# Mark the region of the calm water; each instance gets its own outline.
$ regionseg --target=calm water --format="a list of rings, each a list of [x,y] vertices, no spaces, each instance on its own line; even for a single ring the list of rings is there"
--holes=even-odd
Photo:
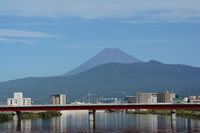
[[[152,133],[161,132],[159,133],[168,132],[175,132],[179,133],[186,132],[184,133],[191,132],[200,132],[200,120],[189,119],[177,117],[176,121],[171,122],[170,116],[162,115],[143,115],[139,114],[137,115],[133,114],[117,113],[112,113],[96,112],[96,123],[94,127],[94,123],[88,121],[88,112],[76,112],[72,111],[74,112],[69,112],[65,113],[60,117],[55,117],[51,119],[43,120],[45,119],[27,120],[22,120],[21,127],[18,127],[17,121],[11,121],[3,123],[0,123],[0,132],[3,133],[12,132],[35,133],[41,132],[42,133],[48,132],[52,133],[67,132],[69,133],[74,132],[78,132],[82,133],[89,132],[93,133],[104,132],[118,133],[123,132],[138,133],[136,132],[147,133]]]

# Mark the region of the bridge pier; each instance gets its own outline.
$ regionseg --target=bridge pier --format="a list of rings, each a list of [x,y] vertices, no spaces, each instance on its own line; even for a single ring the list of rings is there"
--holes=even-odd
[[[171,123],[172,133],[176,133],[176,110],[172,109],[171,112]]]
[[[176,111],[177,110],[173,109],[171,111],[171,120],[176,120]]]
[[[22,118],[21,111],[16,111],[17,119],[17,131],[21,131],[21,118],[22,120],[21,116]]]
[[[96,110],[90,110],[88,111],[89,117],[88,115],[89,125],[89,129],[90,133],[94,133],[95,129],[95,116]]]
[[[89,121],[94,121],[95,123],[95,116],[96,110],[90,110],[88,111],[89,115]]]
[[[21,121],[21,111],[16,111],[17,119],[17,121]]]

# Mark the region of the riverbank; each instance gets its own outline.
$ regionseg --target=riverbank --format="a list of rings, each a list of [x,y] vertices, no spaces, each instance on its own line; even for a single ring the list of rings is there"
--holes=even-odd
[[[49,111],[45,112],[40,112],[36,113],[32,112],[22,112],[22,119],[35,119],[40,118],[47,119],[57,116],[61,116],[62,114],[62,113],[55,111]],[[10,113],[0,113],[0,122],[4,122],[8,121],[13,120],[13,115],[12,113],[8,114]]]
[[[176,110],[176,115],[182,117],[197,119],[200,119],[200,110]],[[171,110],[137,110],[133,111],[128,111],[125,113],[132,114],[154,114],[167,115],[171,115]]]
[[[62,113],[55,111],[49,111],[45,112],[41,112],[37,113],[31,112],[22,112],[22,119],[35,119],[40,118],[47,119],[57,116],[61,116],[62,114]]]
[[[13,118],[12,114],[10,114],[0,113],[0,122],[8,121],[13,119]]]

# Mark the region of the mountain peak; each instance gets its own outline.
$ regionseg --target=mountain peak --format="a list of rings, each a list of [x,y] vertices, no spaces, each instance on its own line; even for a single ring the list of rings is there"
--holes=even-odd
[[[121,49],[117,48],[106,48],[101,51],[102,52],[123,52]]]
[[[121,63],[128,63],[141,62],[141,61],[130,55],[129,55],[121,50],[122,49],[114,48],[106,48],[104,49],[94,57],[97,62],[97,60],[100,61],[100,59],[102,63],[100,64],[105,64],[110,62]]]
[[[65,73],[64,76],[69,76],[77,74],[81,72],[83,72],[99,65],[101,65],[113,62],[116,63],[128,63],[143,62],[134,57],[124,52],[120,49],[116,48],[106,48],[104,49],[95,56],[89,60],[78,67],[69,72]]]

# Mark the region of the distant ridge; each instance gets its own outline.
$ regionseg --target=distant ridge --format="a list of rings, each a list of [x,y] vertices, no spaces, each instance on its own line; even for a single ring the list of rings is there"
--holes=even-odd
[[[100,97],[115,97],[123,99],[127,95],[134,95],[138,92],[162,92],[166,90],[172,91],[172,90],[180,96],[185,96],[200,95],[200,67],[194,67],[185,65],[181,65],[165,64],[158,61],[153,60],[148,62],[121,64],[123,63],[109,63],[97,66],[86,71],[75,75],[66,77],[64,76],[51,77],[35,78],[28,78],[20,79],[4,82],[0,82],[0,102],[5,101],[6,103],[7,98],[12,96],[13,92],[19,91],[24,93],[27,97],[31,97],[35,103],[44,103],[50,101],[50,95],[55,94],[63,93],[67,95],[67,99],[68,103],[71,101],[81,100],[87,99],[88,93],[94,94],[97,98]]]
[[[131,63],[142,62],[142,61],[128,54],[117,48],[106,48],[103,50],[95,56],[86,62],[74,69],[64,74],[63,76],[71,76],[77,74],[81,72],[83,72],[97,66],[109,63]]]
[[[35,103],[49,103],[50,99],[50,95],[55,94],[63,93],[67,95],[67,102],[69,103],[72,101],[82,100],[86,100],[89,93],[94,94],[95,97],[115,97],[123,99],[127,95],[134,95],[138,92],[162,92],[166,90],[172,90],[180,96],[185,96],[200,95],[200,67],[194,67],[186,65],[174,64],[167,64],[154,60],[147,62],[143,62],[125,53],[119,49],[105,49],[88,61],[79,67],[74,70],[73,76],[67,76],[43,77],[32,77],[20,79],[12,80],[4,82],[0,82],[0,101],[6,103],[7,98],[12,96],[13,92],[23,92],[27,97],[31,97]]]

